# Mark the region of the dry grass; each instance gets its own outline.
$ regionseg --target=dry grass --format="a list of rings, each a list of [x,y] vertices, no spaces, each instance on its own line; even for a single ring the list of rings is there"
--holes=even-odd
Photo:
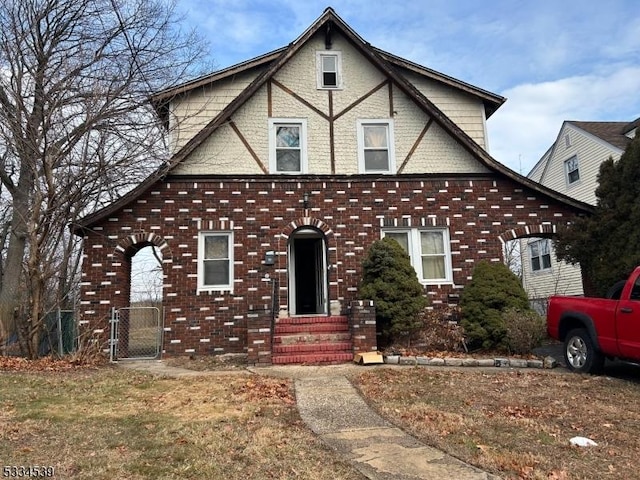
[[[49,373],[0,373],[0,457],[5,465],[50,465],[56,468],[56,479],[200,479],[204,478],[247,479],[363,479],[360,475],[330,452],[304,427],[295,409],[290,385],[287,381],[258,377],[221,374],[217,376],[174,379],[153,377],[138,372],[108,368],[98,370]]]
[[[517,372],[513,371],[439,370],[406,367],[397,369],[380,369],[366,372],[353,379],[363,394],[381,414],[425,442],[479,467],[507,478],[556,480],[565,479],[640,479],[640,443],[637,438],[640,422],[640,384],[608,377],[586,376],[538,371]],[[571,446],[568,440],[575,436],[585,436],[597,442],[598,447],[582,448]]]

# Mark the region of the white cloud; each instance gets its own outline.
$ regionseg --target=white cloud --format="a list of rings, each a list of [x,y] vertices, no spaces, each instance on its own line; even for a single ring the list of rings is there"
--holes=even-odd
[[[640,89],[640,67],[622,67],[607,74],[595,73],[589,75],[569,77],[550,82],[518,85],[502,93],[508,98],[507,103],[488,120],[489,137],[492,156],[516,171],[528,172],[555,140],[563,121],[567,120],[588,121],[630,121],[640,116],[637,94]]]

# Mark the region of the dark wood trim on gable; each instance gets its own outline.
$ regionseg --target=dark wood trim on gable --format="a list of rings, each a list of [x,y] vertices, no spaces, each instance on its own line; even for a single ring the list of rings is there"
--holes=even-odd
[[[323,112],[316,107],[308,101],[272,77],[271,82],[282,90],[290,95],[313,111],[326,120],[329,120],[329,117]]]
[[[272,82],[268,80],[267,85],[267,112],[268,118],[272,118]]]
[[[239,138],[245,147],[254,159],[258,165],[265,174],[269,174],[268,170],[242,134],[237,126],[233,120],[230,120],[229,123],[230,126]]]
[[[424,137],[433,122],[433,118],[429,118],[427,123],[418,136],[416,140],[407,155],[400,167],[397,171],[397,174],[401,174],[405,167]]]
[[[389,81],[388,83],[388,87],[389,107],[389,118],[393,118],[395,113],[394,107],[393,94],[393,82]]]
[[[336,120],[349,111],[354,108],[389,83],[389,80],[385,80],[380,84],[375,87],[358,99],[346,107],[332,118]]]
[[[331,174],[335,174],[335,145],[334,128],[334,124],[335,120],[333,114],[333,93],[330,89],[328,92],[329,124],[329,132],[330,154],[330,158]]]

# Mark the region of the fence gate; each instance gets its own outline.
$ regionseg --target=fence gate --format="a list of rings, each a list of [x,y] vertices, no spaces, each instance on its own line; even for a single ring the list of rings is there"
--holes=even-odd
[[[160,309],[156,307],[126,307],[128,308],[112,309],[111,321],[110,356],[111,361],[116,361],[120,359],[152,359],[159,358],[162,341],[162,321]]]

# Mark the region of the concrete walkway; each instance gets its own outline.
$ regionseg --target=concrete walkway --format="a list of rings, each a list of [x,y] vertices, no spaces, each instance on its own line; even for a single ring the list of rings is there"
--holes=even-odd
[[[315,376],[294,379],[297,404],[302,420],[327,444],[341,454],[369,479],[378,480],[388,479],[407,480],[422,479],[441,480],[445,479],[468,480],[482,480],[499,478],[475,468],[422,443],[386,421],[371,410],[345,376]]]
[[[368,479],[383,480],[496,480],[500,478],[473,467],[422,443],[386,421],[370,408],[346,377],[363,368],[352,364],[329,366],[282,366],[251,368],[233,371],[195,371],[168,366],[162,361],[119,362],[121,367],[147,371],[153,374],[175,377],[207,376],[233,373],[265,375],[293,379],[297,406],[304,423],[330,447],[340,454]],[[373,368],[387,368],[382,364]]]

